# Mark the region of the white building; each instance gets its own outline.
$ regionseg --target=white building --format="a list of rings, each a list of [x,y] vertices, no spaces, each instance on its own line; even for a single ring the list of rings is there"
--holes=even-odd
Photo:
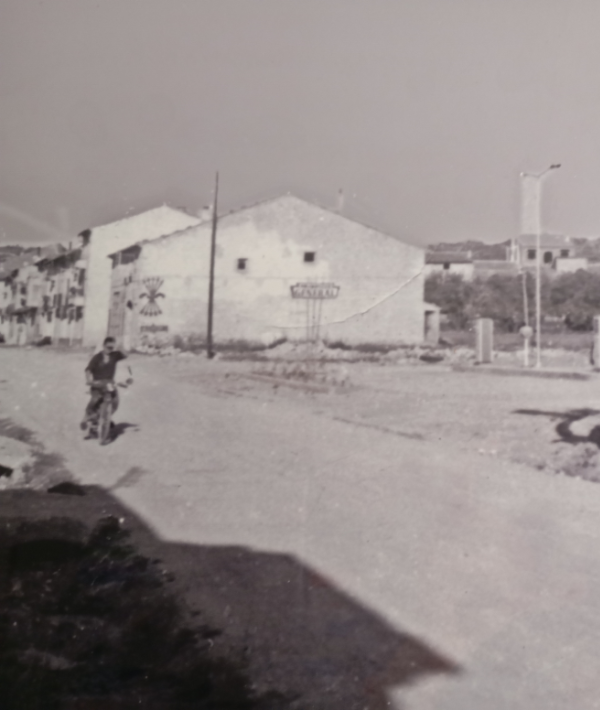
[[[566,259],[573,256],[573,244],[569,236],[543,233],[539,237],[541,264],[546,268],[555,267],[557,258]],[[518,237],[509,250],[509,260],[517,263],[519,267],[535,268],[537,264],[537,254],[538,236],[534,234],[523,234]]]
[[[110,294],[111,262],[107,255],[128,247],[143,240],[150,240],[199,224],[201,219],[165,205],[112,223],[81,232],[89,242],[86,258],[85,273],[85,305],[83,317],[83,346],[98,346],[107,334]]]
[[[425,259],[425,272],[427,276],[434,273],[451,274],[457,274],[461,276],[466,280],[470,280],[473,276],[474,268],[472,254],[470,251],[464,252],[439,252],[433,251],[427,253]]]
[[[282,338],[301,340],[311,337],[354,344],[370,342],[393,343],[416,343],[424,340],[426,306],[423,299],[424,279],[424,250],[288,194],[226,215],[219,219],[215,267],[214,334],[216,342],[246,341],[267,343]],[[120,340],[126,349],[157,341],[172,342],[176,336],[203,339],[206,334],[211,228],[208,221],[157,239],[147,240],[113,254],[112,290],[109,332]],[[302,298],[318,291],[328,298]]]

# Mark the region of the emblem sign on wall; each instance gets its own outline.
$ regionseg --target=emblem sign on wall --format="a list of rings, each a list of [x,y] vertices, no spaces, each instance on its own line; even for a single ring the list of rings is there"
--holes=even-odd
[[[158,303],[158,298],[165,298],[164,294],[159,291],[164,281],[159,277],[151,277],[143,280],[143,283],[146,289],[146,292],[140,295],[140,299],[147,299],[147,301],[141,309],[140,312],[141,315],[154,317],[163,313]]]
[[[140,311],[141,315],[149,317],[155,317],[162,314],[162,310],[159,305],[158,300],[167,297],[160,290],[164,280],[159,277],[150,277],[143,280],[146,291],[140,295],[140,299],[145,301]],[[141,325],[140,332],[150,334],[155,334],[161,332],[168,332],[168,325],[152,323],[152,324]]]

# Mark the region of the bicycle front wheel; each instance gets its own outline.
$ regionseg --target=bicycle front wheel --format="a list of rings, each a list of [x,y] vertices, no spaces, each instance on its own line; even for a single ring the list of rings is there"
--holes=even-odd
[[[101,403],[99,413],[98,433],[99,441],[101,445],[108,443],[110,438],[110,427],[113,410],[112,401],[106,397],[105,400]]]

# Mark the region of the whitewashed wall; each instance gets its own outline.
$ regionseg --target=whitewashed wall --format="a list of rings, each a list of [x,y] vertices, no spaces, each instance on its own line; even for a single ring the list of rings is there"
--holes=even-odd
[[[199,219],[167,206],[163,206],[110,224],[94,228],[92,232],[87,256],[83,337],[84,346],[98,347],[106,335],[108,319],[111,284],[111,262],[107,255],[144,240],[156,238],[199,223]]]
[[[303,339],[306,333],[307,301],[291,298],[290,287],[300,281],[333,282],[340,287],[339,298],[323,302],[321,318],[321,337],[352,343],[370,342],[405,343],[422,342],[424,334],[423,272],[424,251],[293,197],[287,196],[221,218],[219,223],[215,291],[214,332],[216,341],[244,340],[268,342],[280,337]],[[133,277],[128,292],[134,306],[128,320],[128,341],[134,347],[143,339],[169,340],[175,335],[204,335],[206,330],[210,234],[210,224],[203,224],[182,232],[144,244],[134,269],[121,267],[114,270],[115,283],[122,281],[126,273]],[[304,252],[316,252],[315,263],[304,263]],[[239,258],[248,259],[244,273],[236,269]],[[149,294],[152,290],[155,306],[148,308]]]

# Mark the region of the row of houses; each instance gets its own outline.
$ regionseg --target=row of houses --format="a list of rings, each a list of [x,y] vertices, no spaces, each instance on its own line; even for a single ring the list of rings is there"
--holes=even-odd
[[[424,302],[425,250],[294,196],[286,195],[220,215],[214,263],[214,342],[244,342],[269,344],[281,339],[300,340],[311,338],[348,343],[416,343],[437,341],[439,309]],[[204,339],[207,324],[212,222],[210,212],[195,216],[167,205],[80,233],[73,248],[54,247],[5,264],[0,276],[3,298],[0,311],[0,329],[7,343],[24,345],[49,338],[58,343],[97,347],[108,333],[127,349],[172,343],[178,338]]]
[[[449,273],[458,274],[467,280],[478,277],[486,278],[494,274],[519,274],[522,270],[537,269],[538,235],[526,234],[518,237],[506,249],[506,259],[475,259],[471,251],[432,251],[426,254],[426,274],[439,273]],[[594,265],[589,264],[587,258],[574,256],[574,244],[569,237],[564,235],[542,234],[540,238],[540,260],[542,269],[549,274],[571,273],[580,270],[594,269]]]
[[[35,253],[17,256],[4,263],[0,272],[1,301],[0,306],[0,329],[6,342],[22,345],[48,337],[58,340],[81,341],[81,333],[83,309],[83,273],[80,249],[72,250],[58,245],[39,250]]]

